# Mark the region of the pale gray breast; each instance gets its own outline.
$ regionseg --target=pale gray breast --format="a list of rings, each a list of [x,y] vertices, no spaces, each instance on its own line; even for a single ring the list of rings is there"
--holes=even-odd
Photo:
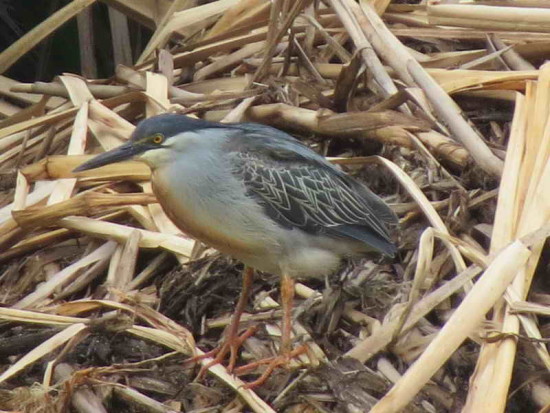
[[[246,195],[241,183],[229,174],[225,172],[219,158],[207,152],[181,155],[176,161],[153,171],[153,187],[162,206],[167,214],[182,231],[206,244],[235,257],[244,260],[246,256],[264,254],[271,249],[275,253],[279,247],[277,241],[280,229],[270,220],[265,218],[261,207]],[[186,162],[186,156],[195,156],[192,162]]]

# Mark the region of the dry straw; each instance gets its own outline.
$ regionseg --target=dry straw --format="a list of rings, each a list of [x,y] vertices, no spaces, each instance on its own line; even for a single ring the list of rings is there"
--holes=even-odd
[[[48,82],[21,83],[4,75],[8,68],[77,14],[82,45],[103,37],[93,31],[94,1],[72,0],[0,54],[0,201],[0,250],[3,329],[0,334],[2,410],[32,410],[33,403],[48,400],[47,408],[94,406],[108,412],[107,391],[133,408],[161,412],[216,409],[227,411],[450,411],[461,405],[466,412],[515,410],[519,391],[532,409],[548,410],[550,387],[542,379],[550,367],[546,344],[549,295],[538,283],[550,216],[550,65],[537,66],[550,55],[549,8],[543,0],[507,0],[469,4],[406,4],[382,0],[362,1],[219,0],[206,2],[182,1],[109,0],[101,3],[108,9],[116,68],[110,79],[91,79],[98,69],[93,54],[81,53],[83,74],[63,74]],[[301,373],[276,375],[269,386],[246,390],[244,381],[220,365],[210,366],[208,380],[177,390],[173,376],[193,381],[193,367],[182,360],[202,354],[196,364],[208,365],[204,350],[222,338],[235,297],[231,279],[235,266],[186,236],[167,218],[152,192],[149,168],[133,161],[75,174],[71,171],[94,154],[116,147],[128,139],[139,119],[174,111],[222,122],[256,121],[290,131],[383,194],[400,215],[400,252],[394,266],[369,261],[339,274],[339,282],[326,289],[319,283],[296,283],[298,307],[293,325],[294,341],[307,344],[307,353],[289,365]],[[260,323],[266,328],[247,340],[238,364],[275,354],[280,336],[278,299],[267,278],[255,286],[254,311],[243,316],[243,323]],[[79,364],[70,356],[84,346],[93,354],[95,339],[123,338],[141,346],[139,362],[109,365]],[[154,31],[144,46],[136,49],[130,19]],[[39,382],[42,393],[33,388],[14,389],[15,384]],[[26,347],[12,346],[12,327]],[[522,350],[524,364],[517,363],[518,348]],[[470,383],[467,389],[456,390],[457,383]],[[476,357],[461,357],[466,349]]]

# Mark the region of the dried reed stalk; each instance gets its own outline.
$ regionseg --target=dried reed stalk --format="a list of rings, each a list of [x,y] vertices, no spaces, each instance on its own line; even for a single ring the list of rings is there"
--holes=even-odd
[[[547,198],[547,188],[550,183],[548,159],[549,155],[550,127],[547,120],[550,109],[550,96],[547,90],[547,86],[550,79],[550,65],[545,65],[540,72],[539,85],[531,84],[525,100],[518,99],[506,162],[506,178],[503,182],[504,188],[499,197],[491,247],[493,251],[497,251],[509,241],[535,230],[546,222],[550,214],[550,204]],[[517,345],[515,340],[508,339],[500,342],[486,344],[482,349],[472,381],[473,385],[468,398],[468,407],[474,409],[482,407],[497,411],[504,411],[512,373],[512,369]],[[521,300],[526,298],[542,247],[542,242],[535,245],[533,257],[524,268],[520,268],[508,294]],[[514,334],[519,331],[520,319],[517,315],[511,314],[506,304],[502,303],[495,311],[495,320],[502,324],[501,331]],[[543,362],[548,363],[547,349],[538,347],[537,351]],[[536,328],[528,324],[527,329],[537,336]],[[483,391],[491,388],[490,399]]]
[[[13,217],[20,226],[27,229],[50,226],[62,218],[75,215],[88,216],[96,215],[114,207],[121,207],[131,205],[147,205],[158,202],[152,193],[134,194],[106,194],[94,192],[87,192],[77,196],[45,207],[41,206],[28,207],[21,210],[13,211]]]
[[[527,261],[531,255],[529,248],[520,241],[516,241],[501,252],[493,261],[438,334],[421,356],[407,371],[391,390],[373,407],[372,412],[376,413],[401,410],[408,404],[472,331],[477,328],[489,310],[501,297],[505,290],[515,277],[517,272]]]
[[[459,107],[433,80],[424,70],[416,60],[412,58],[397,39],[386,27],[375,12],[371,9],[369,5],[365,5],[361,8],[350,0],[342,0],[352,12],[354,17],[377,51],[396,71],[404,82],[411,86],[417,84],[423,89],[438,115],[448,126],[455,136],[469,151],[474,160],[488,173],[499,176],[502,170],[502,161],[496,157],[464,118]]]
[[[81,11],[95,2],[95,0],[74,0],[67,5],[56,12],[23,36],[0,54],[0,75],[8,69],[23,55],[35,47],[41,41],[62,25]]]
[[[353,303],[331,307],[330,316],[337,321],[340,313],[347,321],[340,331],[351,347],[347,354],[364,362],[388,348],[402,364],[420,357],[403,375],[383,357],[375,368],[396,384],[372,411],[392,411],[404,408],[423,387],[423,403],[438,402],[443,409],[452,409],[450,393],[428,381],[468,336],[483,345],[471,383],[466,409],[470,411],[505,411],[516,351],[516,335],[520,330],[532,340],[533,360],[550,369],[550,358],[534,315],[548,315],[542,306],[526,301],[550,217],[550,201],[547,194],[550,183],[550,66],[532,67],[550,53],[550,33],[534,33],[546,29],[547,8],[540,0],[501,0],[485,5],[390,5],[388,0],[361,1],[331,0],[327,4],[309,1],[221,0],[197,6],[195,1],[105,0],[124,23],[128,16],[155,30],[135,67],[118,65],[115,76],[107,81],[62,75],[50,83],[21,84],[0,76],[0,116],[13,115],[0,121],[0,165],[11,174],[2,188],[3,203],[0,212],[0,261],[50,256],[53,244],[66,245],[80,253],[72,263],[46,263],[50,276],[46,282],[21,289],[26,294],[11,308],[0,309],[0,319],[11,322],[57,326],[65,329],[7,367],[0,380],[8,380],[53,351],[59,354],[47,363],[42,385],[51,386],[55,378],[70,383],[92,373],[58,366],[66,352],[90,333],[90,319],[76,316],[94,311],[102,321],[115,313],[129,314],[145,326],[127,323],[119,330],[184,354],[202,354],[189,331],[152,309],[159,296],[151,292],[150,278],[173,253],[181,263],[203,252],[167,219],[151,192],[149,168],[133,161],[75,174],[71,171],[90,157],[82,154],[108,150],[127,140],[140,119],[167,112],[178,112],[226,122],[248,119],[323,138],[318,144],[319,150],[348,148],[348,139],[385,143],[385,153],[403,168],[387,160],[378,160],[402,186],[394,197],[405,240],[424,217],[433,226],[423,230],[418,245],[403,247],[404,280],[413,275],[411,288],[399,287],[404,300],[388,307],[386,316],[380,321]],[[469,125],[449,94],[462,104],[490,98],[498,105],[516,105],[510,140],[506,146],[506,123],[500,119],[486,121],[491,150]],[[26,51],[93,0],[75,0],[46,21],[0,55],[0,67],[6,69]],[[208,369],[255,411],[273,411],[302,376],[282,390],[271,407],[218,364]],[[473,220],[467,215],[473,208],[490,215],[497,190],[487,191],[469,178],[483,174],[472,168],[471,160],[491,175],[502,176],[493,226]],[[303,357],[291,366],[312,365],[328,357],[297,321],[294,333],[307,339],[312,358]],[[150,409],[167,410],[162,404],[128,386],[119,385],[119,396]],[[135,277],[140,248],[164,249]],[[295,287],[305,306],[324,300],[320,292],[299,284]],[[503,333],[488,343],[480,325],[494,304],[492,326]],[[104,300],[67,300],[89,287],[93,279],[106,288],[92,292]],[[542,405],[548,398],[548,386],[540,381],[531,384],[531,400]],[[356,156],[330,159],[353,169],[374,160]],[[468,230],[471,226],[490,242],[492,254],[488,256]],[[404,46],[396,37],[427,43],[430,51]],[[208,328],[226,326],[228,316],[204,320]],[[475,28],[503,29],[483,48],[486,32]],[[96,374],[121,374],[119,365],[95,369]],[[448,320],[441,328],[428,317],[433,310]],[[243,318],[270,322],[278,311]],[[51,315],[16,308],[33,307],[65,315]],[[275,324],[266,324],[268,335],[281,335]],[[467,293],[458,308],[450,296]],[[136,227],[112,222],[130,217]],[[262,297],[269,309],[278,306],[274,299]],[[359,285],[366,276],[363,271],[350,283]],[[297,402],[295,410],[311,409],[307,402]],[[339,402],[338,389],[331,389],[330,400]],[[246,343],[251,348],[264,338],[257,336]],[[63,241],[79,237],[79,248]],[[22,279],[34,275],[24,264]],[[93,399],[77,392],[72,400]],[[323,399],[318,399],[315,408],[326,409]],[[378,17],[383,11],[388,27]],[[433,24],[455,25],[458,30]],[[205,274],[212,261],[200,269]]]
[[[499,31],[504,30],[534,32],[550,32],[550,10],[542,8],[530,8],[504,7],[477,5],[432,5],[427,7],[429,23],[442,26],[456,26],[460,27],[481,29],[489,31]]]

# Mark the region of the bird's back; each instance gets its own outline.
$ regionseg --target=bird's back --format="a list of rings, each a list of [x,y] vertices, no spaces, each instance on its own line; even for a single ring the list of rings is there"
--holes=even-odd
[[[293,229],[298,229],[312,236],[331,237],[337,239],[363,243],[366,250],[374,250],[389,256],[394,256],[396,248],[391,239],[388,227],[397,224],[396,216],[386,203],[373,193],[365,186],[340,170],[297,140],[286,133],[270,127],[256,124],[239,124],[227,145],[228,156],[232,165],[233,174],[244,183],[248,195],[261,204],[269,217],[283,227]]]

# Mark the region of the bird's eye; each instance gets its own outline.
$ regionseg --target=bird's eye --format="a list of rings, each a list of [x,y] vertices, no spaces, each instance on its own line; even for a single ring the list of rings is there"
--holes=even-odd
[[[161,134],[157,134],[152,137],[152,142],[155,144],[161,144],[164,140],[164,136]]]

